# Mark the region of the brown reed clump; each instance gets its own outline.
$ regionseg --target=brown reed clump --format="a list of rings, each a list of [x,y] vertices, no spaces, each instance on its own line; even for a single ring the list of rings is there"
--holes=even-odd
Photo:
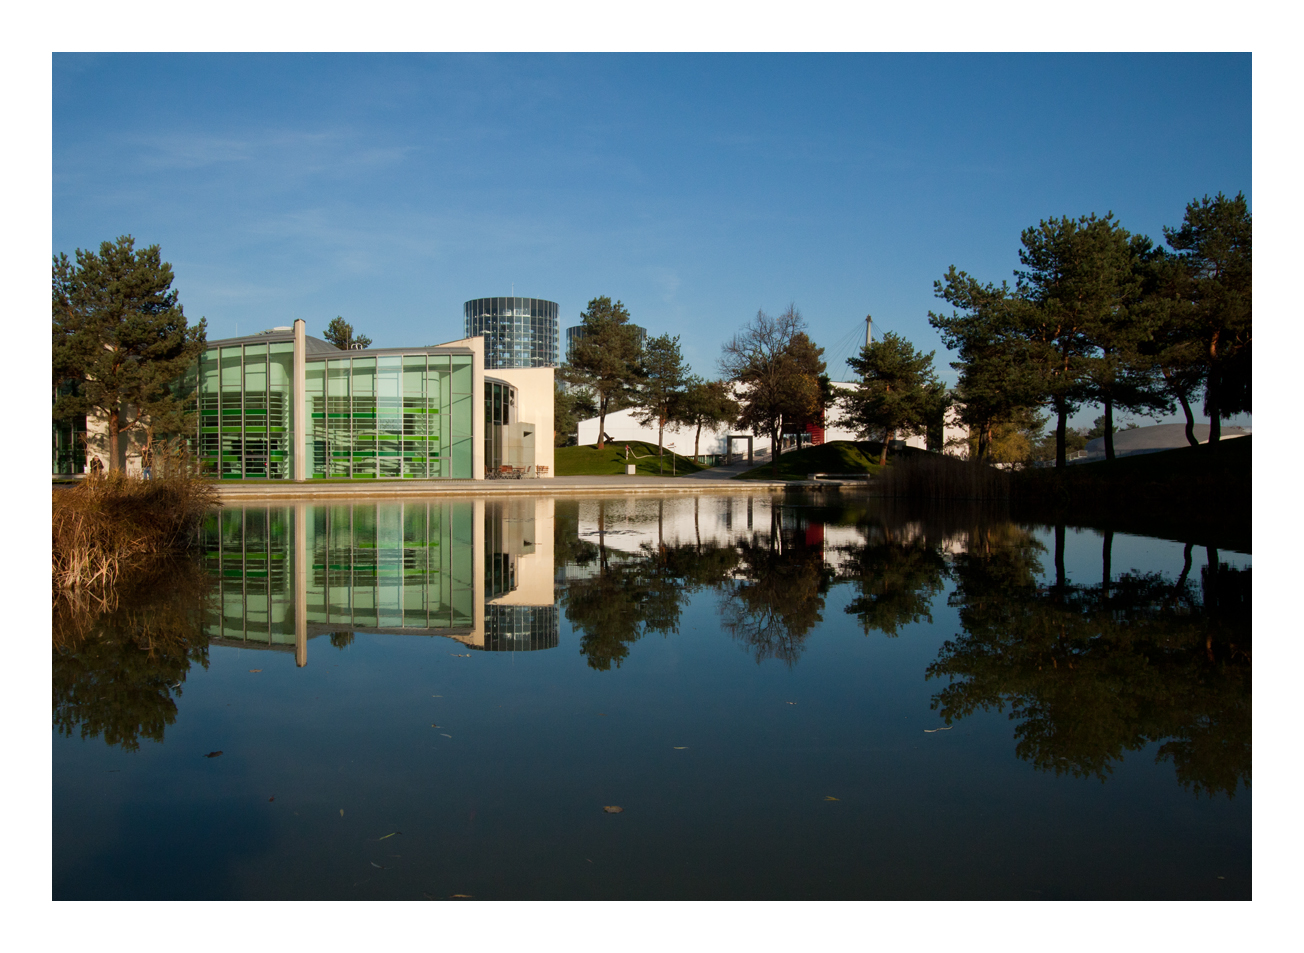
[[[985,464],[938,453],[910,453],[899,456],[883,470],[877,482],[879,492],[886,497],[914,500],[980,500],[1008,502],[1010,495],[1010,478],[1008,473]]]
[[[145,480],[115,472],[106,475],[90,474],[76,488],[54,491],[52,506],[52,582],[54,590],[82,590],[103,593],[114,586],[128,573],[137,570],[156,558],[183,552],[193,543],[197,524],[206,510],[218,504],[216,489],[183,460],[155,468],[155,479]]]

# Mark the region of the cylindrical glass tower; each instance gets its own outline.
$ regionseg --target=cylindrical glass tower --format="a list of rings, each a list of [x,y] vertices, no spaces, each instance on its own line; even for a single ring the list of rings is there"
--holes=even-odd
[[[483,335],[486,347],[485,368],[510,368],[555,367],[559,362],[559,307],[556,302],[524,297],[475,298],[464,303],[465,336]]]

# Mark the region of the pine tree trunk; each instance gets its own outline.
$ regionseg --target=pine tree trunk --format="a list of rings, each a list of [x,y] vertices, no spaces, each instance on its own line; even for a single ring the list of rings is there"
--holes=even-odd
[[[1210,368],[1207,380],[1207,410],[1209,417],[1209,429],[1208,444],[1211,445],[1220,441],[1221,391],[1221,384],[1220,375],[1217,368]]]
[[[695,462],[700,462],[700,435],[702,427],[701,422],[699,421],[696,432],[694,448],[694,458]]]
[[[659,474],[663,474],[663,443],[664,421],[659,419],[658,442],[658,458]]]
[[[604,397],[600,397],[599,432],[596,445],[596,449],[601,450],[605,448],[605,418],[607,414],[608,400]]]
[[[1195,435],[1194,431],[1195,421],[1193,412],[1185,392],[1180,392],[1178,397],[1186,419],[1185,430],[1185,434],[1189,445],[1193,446],[1197,446],[1199,442]]]
[[[1065,552],[1065,523],[1058,523],[1055,527],[1054,562],[1056,571],[1056,588],[1061,591],[1066,587]]]
[[[1105,418],[1104,423],[1105,427],[1104,440],[1106,459],[1111,461],[1115,459],[1115,451],[1113,439],[1114,424],[1113,423],[1113,405],[1112,398],[1107,395],[1104,401]]]
[[[1056,469],[1062,469],[1066,467],[1066,444],[1067,422],[1067,409],[1063,401],[1057,399],[1055,404],[1057,415],[1056,442]]]
[[[1109,598],[1112,575],[1112,548],[1114,537],[1113,529],[1104,531],[1102,546],[1102,599],[1107,602]]]
[[[119,430],[120,416],[118,409],[114,409],[109,413],[107,424],[109,443],[109,459],[108,472],[112,472],[118,469]]]

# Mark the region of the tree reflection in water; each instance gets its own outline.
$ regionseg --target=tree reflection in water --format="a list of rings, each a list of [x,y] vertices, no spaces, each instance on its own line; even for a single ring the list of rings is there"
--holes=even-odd
[[[161,743],[166,727],[176,722],[176,700],[192,664],[208,667],[208,641],[202,626],[204,602],[210,587],[207,578],[194,562],[179,561],[121,586],[105,605],[70,596],[56,596],[52,621],[53,724],[60,734],[72,737],[78,731],[82,739],[102,737],[107,744],[135,752],[142,738]]]
[[[692,592],[719,584],[739,558],[732,548],[715,545],[644,545],[638,555],[611,550],[607,544],[608,501],[598,501],[598,544],[579,540],[577,507],[558,500],[555,517],[557,540],[554,550],[559,563],[589,568],[590,574],[569,581],[559,601],[572,625],[580,632],[580,651],[590,667],[604,671],[620,666],[629,654],[629,646],[648,632],[678,633],[681,608]]]
[[[1190,546],[1183,574],[1175,581],[1158,573],[1109,574],[1112,534],[1105,534],[1101,584],[1093,586],[1067,584],[1058,544],[1055,583],[1039,585],[1041,547],[1028,532],[1011,526],[1003,533],[980,540],[952,560],[956,585],[949,602],[958,608],[963,632],[945,643],[926,678],[948,678],[949,684],[934,696],[933,706],[949,724],[978,710],[1009,710],[1015,726],[1016,753],[1040,769],[1104,780],[1126,753],[1158,741],[1158,760],[1172,762],[1179,782],[1198,793],[1232,795],[1251,777],[1250,571],[1221,566],[1213,550],[1196,586],[1189,578]]]
[[[822,612],[834,572],[827,566],[822,545],[812,542],[814,522],[810,518],[784,521],[785,510],[774,506],[768,532],[756,534],[736,546],[738,561],[729,577],[721,580],[723,597],[720,608],[723,629],[750,651],[758,663],[772,657],[792,667],[804,650],[806,638],[822,620]]]
[[[1112,570],[1113,533],[1103,532],[1099,584],[1070,584],[1064,567],[1065,525],[1054,527],[1049,548],[1029,529],[980,511],[905,514],[889,506],[854,509],[785,505],[773,507],[768,528],[749,532],[729,543],[648,544],[636,555],[607,549],[605,507],[599,507],[597,544],[575,545],[576,531],[558,504],[558,532],[567,536],[571,562],[591,567],[591,576],[570,581],[561,598],[589,665],[602,671],[621,664],[644,632],[678,632],[681,608],[694,590],[719,590],[722,627],[759,661],[772,658],[794,666],[820,623],[831,586],[849,584],[855,592],[845,608],[865,631],[896,637],[911,623],[931,623],[934,601],[949,582],[962,631],[945,643],[924,678],[947,680],[932,702],[949,725],[979,710],[1008,711],[1015,724],[1016,754],[1041,770],[1105,780],[1127,753],[1157,743],[1157,759],[1172,763],[1179,783],[1200,794],[1233,794],[1251,779],[1251,571],[1228,568],[1211,549],[1197,574],[1189,544],[1180,576]],[[853,529],[835,542],[825,541],[825,526]],[[1041,582],[1046,556],[1053,562],[1049,582]]]

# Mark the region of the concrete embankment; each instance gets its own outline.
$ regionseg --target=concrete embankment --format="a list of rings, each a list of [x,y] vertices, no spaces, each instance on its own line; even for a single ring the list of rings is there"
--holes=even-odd
[[[726,474],[720,478],[666,478],[635,476],[570,476],[540,479],[504,480],[370,481],[330,483],[318,482],[292,483],[219,483],[217,487],[222,503],[232,503],[260,500],[319,500],[363,498],[459,497],[480,496],[558,496],[699,494],[766,495],[782,491],[790,485],[782,481],[734,481]]]

